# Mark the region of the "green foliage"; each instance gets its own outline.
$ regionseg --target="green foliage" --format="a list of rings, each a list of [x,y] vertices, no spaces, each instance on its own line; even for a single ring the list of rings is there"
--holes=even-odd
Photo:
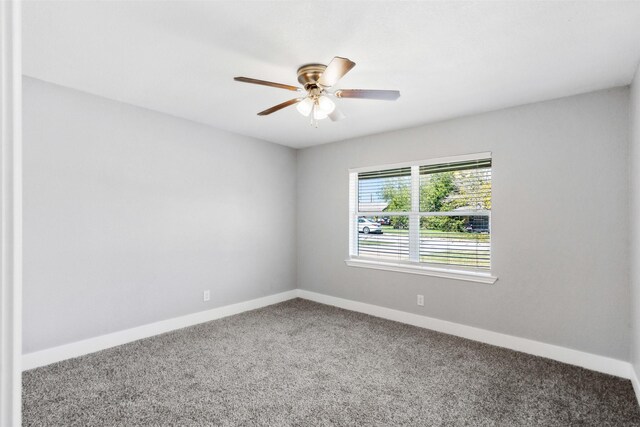
[[[409,225],[409,221],[407,216],[395,216],[391,218],[391,226],[395,229],[408,229]]]
[[[491,210],[491,181],[483,180],[481,184],[480,184],[482,199],[482,207],[487,210]]]
[[[430,175],[427,181],[422,183],[420,190],[420,210],[426,212],[439,212],[448,211],[456,207],[455,204],[447,198],[457,190],[454,180],[453,172],[444,172]]]
[[[396,180],[392,180],[385,185],[382,191],[382,197],[388,204],[386,211],[395,212],[409,211],[411,208],[411,192],[410,185],[406,181]],[[404,216],[394,216],[390,218],[391,227],[392,225],[394,229],[408,229],[408,217]]]
[[[388,204],[386,210],[391,212],[408,211],[411,209],[411,192],[409,184],[402,181],[398,181],[394,182],[388,182],[382,190],[382,197]]]
[[[466,184],[459,187],[457,191],[459,200],[462,202],[460,206],[468,206],[474,209],[491,210],[491,182],[488,178],[488,174],[486,169],[475,169],[477,170],[460,171],[456,172],[456,179]]]
[[[455,182],[454,172],[443,172],[429,175],[428,180],[422,182],[420,190],[420,210],[427,212],[446,212],[451,211],[458,207],[464,206],[464,200],[461,198],[452,198],[451,196],[458,193],[459,189]],[[421,217],[421,227],[426,229],[452,232],[457,231],[464,231],[466,221],[460,218],[444,217]]]
[[[439,216],[437,217],[421,217],[421,228],[431,230],[435,230],[449,232],[464,232],[467,222],[466,218],[462,217],[457,217]]]
[[[431,174],[423,178],[420,187],[420,212],[449,212],[461,207],[470,206],[474,209],[477,205],[482,209],[491,209],[491,183],[476,171],[452,171]],[[411,192],[410,185],[406,181],[396,180],[391,180],[383,187],[381,197],[388,203],[387,212],[403,212],[411,210]],[[450,232],[464,232],[468,219],[464,217],[435,216],[431,217],[422,217],[420,223],[421,228]],[[408,229],[408,216],[393,216],[390,224],[396,229]],[[471,196],[474,194],[479,195],[480,199],[476,200]],[[457,185],[460,182],[466,182],[464,186]]]

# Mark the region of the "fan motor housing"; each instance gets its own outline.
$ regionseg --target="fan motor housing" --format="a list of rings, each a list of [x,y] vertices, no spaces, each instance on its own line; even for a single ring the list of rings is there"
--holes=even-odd
[[[325,70],[327,65],[319,64],[305,64],[297,70],[298,79],[299,83],[304,86],[305,90],[309,90],[317,87],[317,82],[320,77]]]

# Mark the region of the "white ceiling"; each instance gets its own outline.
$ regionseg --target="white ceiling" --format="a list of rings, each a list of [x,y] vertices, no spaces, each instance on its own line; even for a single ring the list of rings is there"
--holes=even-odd
[[[23,70],[26,75],[210,125],[214,127],[294,147],[303,147],[604,88],[629,84],[640,57],[640,1],[627,2],[407,2],[403,1],[349,2],[294,1],[224,2],[127,2],[25,2],[23,9]],[[340,122],[321,121],[318,129],[310,127],[308,121],[292,107],[262,118],[255,113],[296,96],[293,92],[232,81],[238,75],[297,85],[296,68],[308,62],[328,63],[334,55],[348,57],[358,64],[340,83],[338,88],[399,89],[402,95],[397,102],[349,99],[336,101],[348,118]]]

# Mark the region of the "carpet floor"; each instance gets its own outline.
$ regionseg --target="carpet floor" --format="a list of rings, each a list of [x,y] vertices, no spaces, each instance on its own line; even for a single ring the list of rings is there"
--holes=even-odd
[[[23,376],[23,422],[25,426],[211,426],[278,426],[355,425],[464,426],[571,426],[575,425],[608,426],[640,425],[640,412],[629,381],[553,361],[423,329],[298,299],[191,327],[26,372]]]

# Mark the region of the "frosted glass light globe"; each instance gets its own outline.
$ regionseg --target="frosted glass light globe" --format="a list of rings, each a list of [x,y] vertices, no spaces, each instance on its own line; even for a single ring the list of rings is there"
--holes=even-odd
[[[298,103],[296,107],[299,112],[304,116],[309,116],[313,108],[314,104],[314,103],[311,99],[307,97],[302,101]]]
[[[323,95],[318,98],[318,105],[320,110],[326,114],[330,114],[334,111],[335,107],[335,103],[328,97]]]
[[[324,119],[328,117],[328,114],[321,110],[320,108],[316,107],[314,110],[314,115],[313,115],[315,120],[320,120]]]

